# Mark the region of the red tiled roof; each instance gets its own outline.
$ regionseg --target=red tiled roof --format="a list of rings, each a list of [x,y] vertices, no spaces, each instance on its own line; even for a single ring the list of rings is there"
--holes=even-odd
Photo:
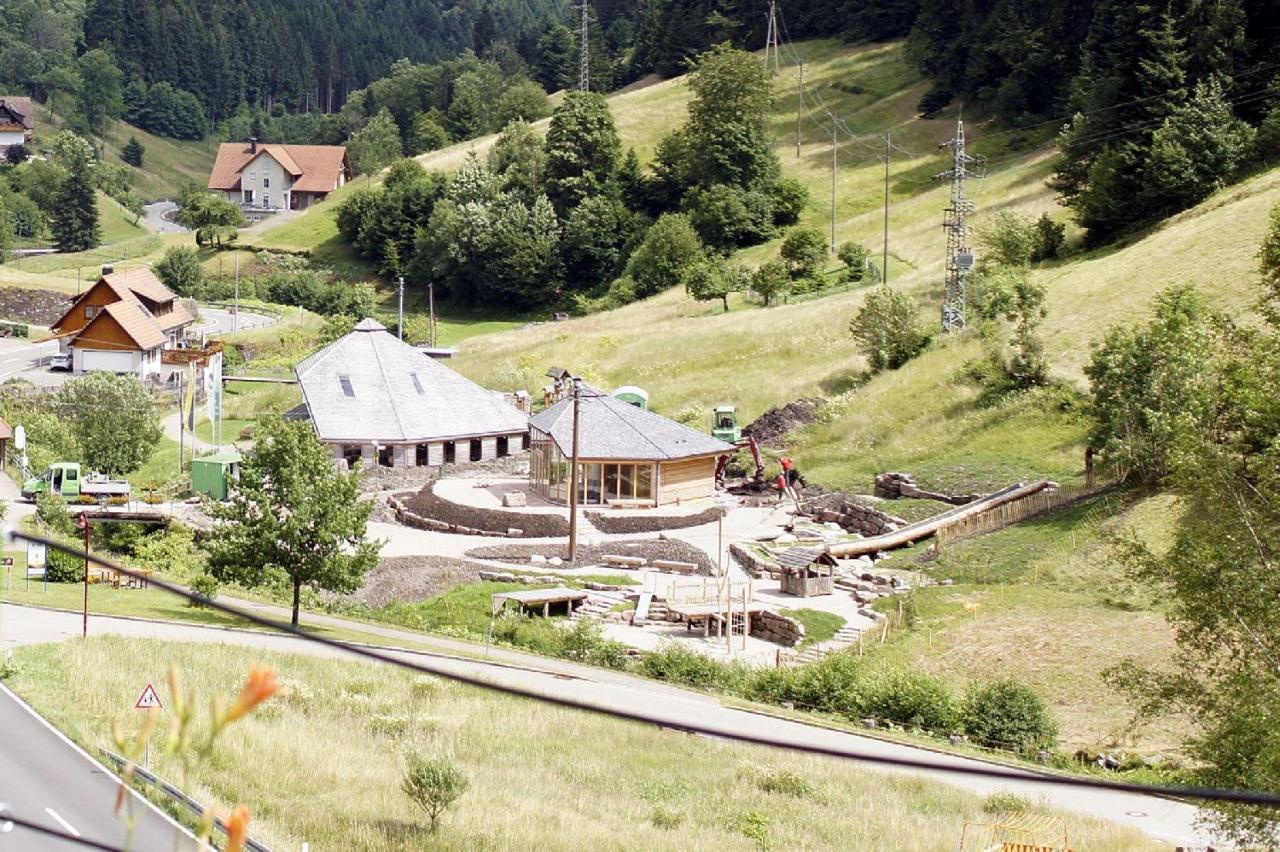
[[[345,146],[293,145],[263,144],[254,152],[250,143],[224,143],[219,146],[217,157],[208,182],[208,189],[232,191],[240,188],[241,173],[251,162],[264,153],[272,157],[296,179],[291,191],[326,193],[336,189],[340,175],[348,171]]]
[[[134,299],[112,303],[104,308],[104,313],[112,317],[142,350],[149,350],[163,345],[167,340],[166,336],[160,329],[155,319]],[[87,333],[92,324],[84,329]]]
[[[9,96],[0,96],[0,106],[6,106],[18,115],[23,125],[28,129],[32,129],[34,125],[32,101],[29,97]]]

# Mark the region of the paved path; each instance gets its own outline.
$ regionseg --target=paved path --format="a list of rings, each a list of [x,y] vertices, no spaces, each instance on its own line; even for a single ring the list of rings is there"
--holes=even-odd
[[[183,233],[189,231],[189,229],[173,221],[172,217],[180,208],[177,203],[167,199],[163,199],[144,206],[144,217],[147,227],[154,231],[161,233]]]
[[[392,652],[402,659],[428,661],[443,673],[470,676],[484,681],[548,693],[603,709],[640,710],[655,717],[663,727],[678,729],[695,723],[715,726],[724,731],[855,751],[863,754],[931,761],[950,766],[983,766],[981,761],[723,706],[714,697],[627,675],[495,649],[491,661],[459,658],[445,653]],[[1150,796],[1049,785],[1027,771],[1025,780],[995,780],[931,770],[873,770],[898,771],[957,786],[980,796],[1002,790],[1049,803],[1056,807],[1134,827],[1162,841],[1180,845],[1203,845],[1207,842],[1194,828],[1196,809],[1189,804]],[[91,615],[89,629],[92,635],[113,634],[176,641],[206,642],[323,656],[340,656],[342,652],[287,636]],[[80,615],[0,604],[0,651],[19,645],[70,639],[80,634]],[[387,634],[393,633],[443,649],[481,650],[477,646],[311,615],[309,621]],[[258,605],[262,610],[282,612],[279,608]]]
[[[19,374],[36,369],[48,370],[47,366],[41,367],[40,362],[58,351],[58,344],[55,340],[37,344],[23,339],[11,338],[0,338],[0,382]]]
[[[203,442],[188,430],[183,431],[180,412],[173,412],[165,417],[162,421],[162,428],[165,435],[176,442],[181,442],[185,451],[189,453],[194,444],[198,454],[205,454],[216,451],[218,448],[214,445]]]
[[[14,816],[85,838],[123,847],[129,838],[124,818],[114,813],[119,786],[114,774],[52,727],[4,685],[0,684],[0,765],[0,799]],[[196,839],[140,796],[133,793],[132,811],[137,823],[129,848],[139,850],[196,850]],[[10,834],[0,835],[0,849],[33,852],[69,852],[80,847],[74,843],[16,826]]]
[[[196,328],[211,336],[218,336],[236,331],[272,326],[279,321],[276,317],[251,311],[242,308],[237,314],[230,309],[201,305],[199,309],[201,322]]]

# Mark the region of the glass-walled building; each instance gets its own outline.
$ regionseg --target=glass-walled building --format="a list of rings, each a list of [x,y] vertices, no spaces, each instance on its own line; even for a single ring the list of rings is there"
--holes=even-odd
[[[733,446],[675,422],[584,386],[580,400],[578,502],[583,505],[668,505],[714,497],[716,463],[719,456],[735,451]],[[530,479],[536,490],[549,499],[568,503],[571,476],[573,399],[563,399],[530,420]]]

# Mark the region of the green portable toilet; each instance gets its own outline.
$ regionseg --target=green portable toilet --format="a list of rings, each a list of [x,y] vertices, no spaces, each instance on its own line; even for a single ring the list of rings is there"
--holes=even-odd
[[[231,481],[238,478],[242,455],[232,451],[221,451],[192,461],[192,481],[193,489],[196,493],[205,494],[217,500],[226,500],[229,495]]]
[[[632,386],[623,386],[616,389],[612,395],[616,398],[629,404],[644,410],[648,410],[649,402],[649,393],[640,387]]]

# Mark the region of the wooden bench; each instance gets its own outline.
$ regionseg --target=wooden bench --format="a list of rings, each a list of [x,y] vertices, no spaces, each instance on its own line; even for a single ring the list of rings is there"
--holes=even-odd
[[[697,573],[699,569],[697,564],[687,562],[668,560],[654,560],[654,567],[660,570],[679,574],[692,575]]]
[[[646,559],[642,557],[636,557],[620,555],[603,555],[603,560],[607,566],[626,569],[638,569],[646,564]]]

